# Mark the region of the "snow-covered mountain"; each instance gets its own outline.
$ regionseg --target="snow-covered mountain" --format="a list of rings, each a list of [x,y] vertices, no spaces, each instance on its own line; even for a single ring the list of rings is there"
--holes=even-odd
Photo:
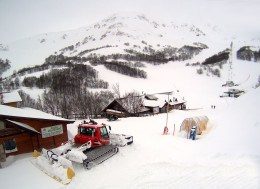
[[[149,19],[145,15],[139,14],[135,15],[127,14],[114,14],[108,18],[87,28],[86,29],[86,33],[84,39],[75,44],[77,51],[67,52],[68,55],[76,55],[80,51],[92,48],[98,48],[106,45],[110,45],[114,47],[113,49],[107,50],[108,49],[96,52],[101,54],[114,52],[115,53],[120,53],[124,48],[130,47],[135,49],[139,49],[145,46],[151,46],[156,49],[160,49],[163,46],[170,45],[176,47],[180,47],[184,45],[192,44],[193,42],[200,41],[205,35],[200,29],[192,25],[185,24],[181,25],[174,25],[174,23],[167,24]]]
[[[160,52],[164,49],[170,49],[175,53],[191,53],[188,51],[194,51],[191,56],[188,56],[182,64],[201,62],[210,57],[230,47],[230,42],[233,41],[233,56],[237,50],[246,45],[257,46],[257,40],[246,40],[242,38],[233,38],[222,33],[218,27],[211,24],[202,25],[201,28],[188,24],[181,24],[173,22],[167,23],[149,18],[143,14],[131,13],[117,13],[92,25],[74,30],[64,31],[56,33],[49,33],[43,34],[17,41],[8,45],[9,49],[6,51],[0,51],[0,58],[4,59],[7,58],[11,61],[11,68],[2,75],[5,76],[12,74],[14,70],[18,70],[27,66],[40,65],[44,63],[46,58],[52,55],[58,55],[83,57],[87,57],[91,54],[104,55],[110,55],[114,53],[121,54],[127,54],[131,51],[145,54],[149,54],[151,50]],[[158,90],[168,89],[173,86],[168,81],[173,78],[172,73],[172,69],[178,69],[178,65],[171,65],[156,67],[146,64],[142,69],[146,72],[151,83],[157,83]],[[110,87],[116,82],[121,83],[122,79],[129,80],[129,86],[120,85],[123,91],[135,88],[140,90],[147,89],[147,82],[138,80],[139,86],[135,84],[137,78],[130,78],[106,69],[102,64],[93,68],[99,72],[99,78],[110,83]],[[255,83],[259,74],[257,69],[255,69],[256,65],[249,65],[249,62],[237,61],[235,57],[233,57],[234,78],[241,82],[250,76],[251,83]],[[224,83],[227,79],[228,66],[224,65],[221,71],[221,82]],[[162,87],[164,82],[169,83],[170,86]],[[163,77],[157,71],[166,72]],[[219,65],[215,65],[213,69],[218,69]],[[197,72],[195,68],[190,68],[193,72]],[[42,73],[36,73],[39,77]],[[240,73],[242,67],[244,72]],[[88,64],[87,59],[84,63]],[[49,72],[46,69],[44,73]]]
[[[52,54],[59,54],[61,53],[67,56],[87,56],[91,53],[95,53],[103,55],[107,55],[113,53],[123,53],[125,49],[132,49],[140,51],[145,47],[159,50],[167,46],[179,48],[185,45],[193,45],[199,42],[216,48],[218,45],[211,45],[211,41],[212,37],[223,37],[218,35],[219,31],[216,30],[215,27],[208,25],[204,27],[207,32],[193,25],[187,24],[165,23],[161,21],[156,21],[147,17],[143,14],[131,13],[121,13],[119,14],[115,14],[95,24],[77,29],[68,31],[64,31],[56,33],[47,33],[24,39],[8,44],[8,51],[0,51],[0,58],[7,58],[12,61],[12,66],[7,75],[13,72],[13,70],[17,70],[27,66],[42,64],[47,57]],[[221,49],[223,45],[217,49]]]

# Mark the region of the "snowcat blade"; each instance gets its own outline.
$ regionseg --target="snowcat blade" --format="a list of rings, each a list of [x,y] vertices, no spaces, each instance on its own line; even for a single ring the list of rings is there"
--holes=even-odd
[[[33,156],[34,158],[30,160],[31,163],[40,170],[44,172],[47,175],[51,177],[65,185],[70,183],[75,175],[75,174],[74,170],[70,161],[65,159],[64,157],[56,155],[51,151],[44,149],[43,148],[42,153],[35,151],[34,150]]]
[[[94,166],[101,163],[106,160],[113,156],[114,155],[119,151],[118,147],[114,145],[105,145],[107,146],[103,146],[99,147],[89,150],[84,151],[84,153],[87,157],[87,159],[83,161],[83,166],[88,169],[90,169]]]

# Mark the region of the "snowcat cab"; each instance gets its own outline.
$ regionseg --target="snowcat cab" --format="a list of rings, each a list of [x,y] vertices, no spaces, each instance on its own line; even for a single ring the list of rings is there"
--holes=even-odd
[[[91,141],[91,147],[94,147],[106,145],[110,144],[110,139],[108,131],[105,125],[98,125],[97,123],[89,122],[88,123],[84,123],[79,125],[78,128],[78,133],[74,138],[75,143],[78,144],[83,144],[89,142],[87,141]]]

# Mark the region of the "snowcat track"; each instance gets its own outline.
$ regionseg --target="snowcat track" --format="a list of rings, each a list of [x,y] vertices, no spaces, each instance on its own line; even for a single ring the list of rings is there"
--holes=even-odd
[[[83,166],[88,169],[91,169],[93,166],[101,163],[108,159],[114,155],[119,151],[118,147],[114,145],[105,145],[107,146],[103,146],[96,148],[95,148],[89,151],[87,150],[83,152],[87,157],[87,159],[83,161]]]

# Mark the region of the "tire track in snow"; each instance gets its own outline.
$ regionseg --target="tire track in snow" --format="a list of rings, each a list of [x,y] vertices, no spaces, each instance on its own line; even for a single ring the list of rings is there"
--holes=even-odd
[[[260,188],[260,182],[259,184],[260,176],[256,166],[250,163],[232,162],[233,163],[219,162],[217,164],[209,165],[201,165],[201,163],[194,163],[194,165],[189,164],[189,165],[165,162],[160,162],[156,163],[151,163],[140,167],[138,175],[132,183],[136,183],[130,188],[138,188],[142,189],[149,188],[188,188],[199,188],[197,189],[209,188],[213,189],[215,188],[228,189],[232,188],[241,189],[247,188],[248,189],[253,189]]]

